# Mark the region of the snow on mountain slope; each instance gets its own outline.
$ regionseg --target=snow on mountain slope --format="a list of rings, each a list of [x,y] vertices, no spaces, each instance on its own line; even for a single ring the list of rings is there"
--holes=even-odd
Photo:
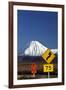
[[[47,48],[37,41],[32,41],[32,43],[31,41],[29,46],[25,51],[25,55],[35,56],[39,56],[43,54],[41,53],[44,53],[47,49]]]
[[[58,52],[58,50],[56,49],[51,49],[51,50],[54,54]]]
[[[33,56],[41,56],[48,48],[41,44],[40,42],[36,41],[31,41],[29,47],[25,50],[24,54],[26,55]],[[56,53],[57,51],[57,49],[51,49],[52,52]]]

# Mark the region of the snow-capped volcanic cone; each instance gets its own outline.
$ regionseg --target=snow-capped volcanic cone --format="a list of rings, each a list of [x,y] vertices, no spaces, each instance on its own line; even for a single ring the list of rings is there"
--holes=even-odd
[[[31,41],[29,47],[25,50],[24,54],[26,55],[33,56],[41,56],[48,48],[41,44],[40,42],[36,41]],[[55,53],[57,52],[57,49],[51,49],[52,52]]]
[[[39,56],[43,54],[47,49],[47,47],[43,46],[40,42],[36,41],[31,41],[29,46],[25,51],[25,55],[35,56]]]

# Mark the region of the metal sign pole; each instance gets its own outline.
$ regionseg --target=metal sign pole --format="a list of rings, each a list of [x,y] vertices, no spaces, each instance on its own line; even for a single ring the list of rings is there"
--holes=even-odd
[[[50,78],[50,73],[48,71],[48,78]]]

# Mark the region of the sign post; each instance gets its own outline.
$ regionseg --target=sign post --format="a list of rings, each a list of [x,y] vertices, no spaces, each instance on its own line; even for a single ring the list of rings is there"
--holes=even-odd
[[[54,72],[53,67],[54,69],[53,64],[50,64],[54,59],[55,58],[55,54],[49,49],[48,49],[42,54],[42,58],[49,64],[45,64],[43,66],[43,72],[48,72],[48,79],[50,76],[50,72],[53,72],[53,70]]]
[[[48,78],[50,78],[50,73],[48,71]]]
[[[50,72],[53,72],[54,70],[53,64],[44,64],[43,67],[43,72],[48,72],[48,79],[50,76]]]

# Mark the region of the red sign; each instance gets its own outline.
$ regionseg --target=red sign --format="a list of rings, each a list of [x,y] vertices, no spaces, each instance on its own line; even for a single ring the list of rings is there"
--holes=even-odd
[[[31,73],[33,74],[37,73],[37,66],[34,62],[31,66]]]

